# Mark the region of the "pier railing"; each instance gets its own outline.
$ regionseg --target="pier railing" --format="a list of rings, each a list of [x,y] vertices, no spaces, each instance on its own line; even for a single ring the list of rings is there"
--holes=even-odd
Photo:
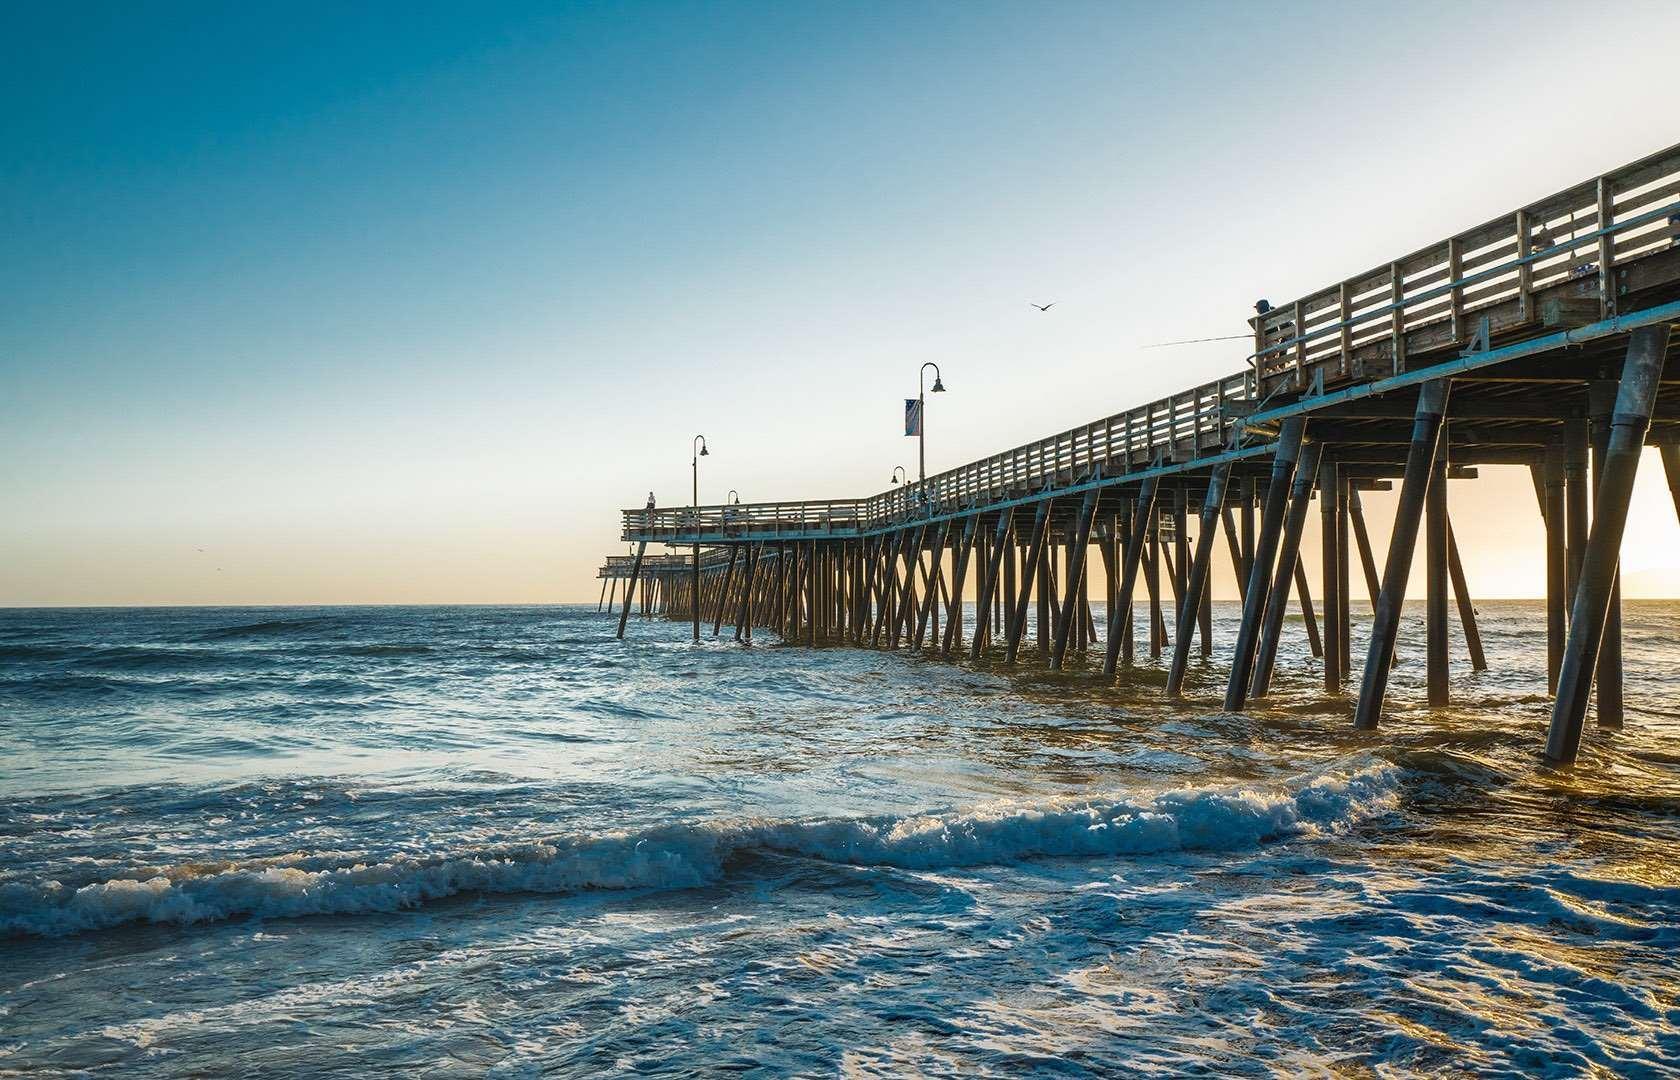
[[[625,539],[666,541],[697,536],[724,539],[747,539],[821,535],[853,535],[927,517],[982,506],[1089,479],[1120,476],[1160,460],[1187,461],[1229,446],[1235,423],[1230,405],[1254,401],[1253,372],[1241,372],[1182,392],[935,475],[864,499],[740,504],[624,510]]]
[[[645,555],[640,573],[669,572],[692,568],[691,556],[686,554]],[[604,565],[598,569],[597,578],[630,576],[634,566],[634,557],[629,555],[606,557]],[[708,551],[702,554],[702,569],[720,561],[717,553]],[[727,562],[727,555],[721,561]]]
[[[1538,296],[1574,284],[1569,295],[1597,299],[1599,319],[1614,317],[1622,284],[1618,271],[1631,261],[1680,244],[1680,146],[1674,146],[1252,318],[1256,370],[1267,391],[1280,381],[1295,390],[1306,390],[1320,374],[1325,385],[1387,376],[1405,371],[1410,353],[1460,346],[1473,340],[1485,317],[1493,334],[1539,321]]]

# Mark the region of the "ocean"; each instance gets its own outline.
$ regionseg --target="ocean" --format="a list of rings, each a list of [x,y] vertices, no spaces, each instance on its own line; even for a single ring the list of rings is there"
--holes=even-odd
[[[1350,698],[1325,699],[1297,617],[1287,626],[1273,696],[1241,716],[1218,708],[1237,609],[1216,606],[1216,662],[1193,660],[1187,702],[1163,702],[1164,668],[1145,664],[1111,687],[1089,669],[972,667],[877,651],[711,640],[692,646],[687,624],[633,618],[626,641],[594,606],[0,610],[0,1075],[790,1075],[1680,1075],[1680,604],[1630,601],[1626,610],[1627,726],[1620,732],[1589,725],[1579,765],[1556,771],[1540,763],[1548,712],[1542,608],[1516,601],[1479,606],[1491,670],[1472,674],[1455,638],[1452,708],[1424,709],[1421,604],[1410,604],[1383,730],[1354,733]],[[1355,611],[1355,669],[1369,620]]]

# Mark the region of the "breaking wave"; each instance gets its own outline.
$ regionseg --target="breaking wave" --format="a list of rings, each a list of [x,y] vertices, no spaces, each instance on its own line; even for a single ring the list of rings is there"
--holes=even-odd
[[[1338,832],[1398,805],[1402,769],[1365,760],[1359,767],[1302,776],[1283,789],[1183,788],[1144,797],[997,803],[959,812],[849,818],[769,819],[672,824],[644,830],[567,836],[528,844],[369,861],[341,853],[295,854],[261,861],[183,865],[69,888],[58,882],[0,884],[0,934],[56,936],[138,922],[185,924],[246,916],[283,917],[392,911],[463,893],[570,893],[588,890],[677,889],[707,885],[725,878],[733,861],[759,852],[790,855],[846,864],[917,869],[1003,865],[1037,857],[1137,856],[1172,852],[1241,850],[1279,839]]]

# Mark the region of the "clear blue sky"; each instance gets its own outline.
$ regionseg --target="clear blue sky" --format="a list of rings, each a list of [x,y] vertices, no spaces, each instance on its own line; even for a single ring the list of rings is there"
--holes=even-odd
[[[617,542],[617,507],[687,499],[689,436],[708,435],[702,497],[788,498],[872,493],[915,454],[897,424],[922,359],[941,362],[952,390],[929,409],[930,468],[946,467],[1240,368],[1241,344],[1140,353],[1147,342],[1240,331],[1253,298],[1287,299],[1676,140],[1672,62],[1657,44],[1680,34],[1680,7],[1624,3],[1614,36],[1577,32],[1590,9],[1576,6],[869,3],[364,6],[131,6],[13,9],[0,54],[0,603],[592,600],[594,563]],[[1042,317],[1026,301],[1060,301]]]

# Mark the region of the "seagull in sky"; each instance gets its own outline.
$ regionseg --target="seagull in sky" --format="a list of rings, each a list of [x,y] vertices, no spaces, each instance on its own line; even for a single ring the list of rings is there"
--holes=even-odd
[[[1056,301],[1048,304],[1040,305],[1029,301],[1029,306],[1031,306],[1042,312],[1048,311],[1051,307],[1055,306]]]

